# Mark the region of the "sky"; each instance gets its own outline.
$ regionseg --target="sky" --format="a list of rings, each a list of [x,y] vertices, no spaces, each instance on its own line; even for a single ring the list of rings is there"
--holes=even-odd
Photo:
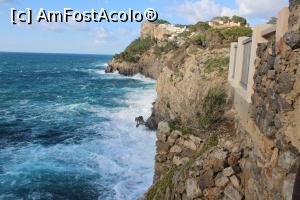
[[[133,40],[139,37],[141,23],[137,22],[125,22],[111,23],[105,22],[97,23],[93,22],[89,23],[79,23],[72,21],[68,23],[38,23],[34,21],[32,25],[22,24],[15,25],[11,23],[11,7],[19,10],[32,9],[34,13],[38,12],[41,7],[48,11],[59,11],[63,12],[64,8],[71,8],[82,12],[88,10],[105,8],[108,12],[113,11],[126,11],[130,8],[137,11],[144,12],[145,9],[152,8],[156,10],[160,19],[165,19],[176,24],[193,24],[199,21],[207,21],[216,16],[230,16],[237,15],[245,17],[252,26],[257,24],[264,23],[271,17],[276,16],[278,11],[282,8],[288,5],[288,0],[128,0],[124,1],[116,0],[58,0],[60,1],[48,0],[39,1],[33,0],[0,0],[0,51],[11,52],[32,52],[55,53],[71,53],[94,54],[114,54],[120,52]]]

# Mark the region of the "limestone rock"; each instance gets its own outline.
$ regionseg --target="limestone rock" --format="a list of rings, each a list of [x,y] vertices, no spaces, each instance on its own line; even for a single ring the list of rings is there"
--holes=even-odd
[[[182,152],[182,148],[176,145],[174,146],[170,149],[170,153],[181,153]]]
[[[238,190],[237,190],[230,184],[225,188],[224,193],[226,197],[227,197],[231,200],[242,200],[243,197]]]
[[[223,171],[223,175],[227,177],[229,177],[233,175],[235,173],[232,167],[227,167],[229,168],[225,168]]]
[[[186,185],[187,199],[191,199],[191,200],[195,198],[200,196],[202,193],[201,189],[199,188],[196,180],[192,178],[189,178],[188,180],[187,178]]]
[[[230,181],[233,185],[235,188],[239,189],[240,187],[240,180],[237,178],[238,177],[234,175],[230,177]]]
[[[194,151],[198,149],[197,148],[194,142],[190,140],[185,140],[183,144],[185,147]]]
[[[292,152],[288,151],[286,152],[285,152],[281,154],[280,155],[278,159],[278,166],[286,170],[292,169],[290,168],[295,164],[297,160],[296,161],[296,157]]]
[[[168,123],[166,122],[160,122],[158,125],[158,131],[162,133],[170,133],[170,128]]]
[[[228,177],[225,176],[221,173],[220,173],[216,176],[215,181],[215,185],[219,187],[225,187],[229,181]]]

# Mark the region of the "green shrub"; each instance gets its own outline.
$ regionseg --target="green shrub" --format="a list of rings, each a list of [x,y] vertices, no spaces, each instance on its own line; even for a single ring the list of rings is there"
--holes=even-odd
[[[245,18],[238,16],[236,16],[236,15],[232,17],[232,21],[236,23],[241,22],[239,23],[243,26],[246,26],[247,24],[247,20]]]
[[[229,66],[229,61],[230,61],[229,57],[225,57],[221,56],[223,57],[212,57],[210,58],[204,63],[205,67],[204,72],[207,73],[215,72],[216,71],[220,73],[225,72],[226,72]]]
[[[192,32],[200,31],[204,31],[210,29],[209,23],[200,21],[198,22],[194,25],[188,25],[187,28]]]
[[[185,135],[185,134],[189,135],[187,134],[193,134],[193,129],[189,127],[183,126],[180,121],[181,120],[176,119],[175,120],[171,120],[169,123],[169,125],[171,132],[175,130],[177,130],[181,132]]]
[[[252,29],[251,28],[243,27],[233,27],[231,28],[214,29],[210,30],[217,33],[223,38],[224,41],[228,43],[235,42],[237,41],[239,37],[245,36],[247,37],[251,37],[252,33]]]
[[[154,22],[152,23],[159,24],[170,24],[170,22],[166,20],[160,19],[159,19]]]
[[[205,47],[207,45],[207,41],[206,34],[201,33],[196,35],[192,38],[191,42],[192,40],[192,43],[200,46]]]
[[[156,40],[150,37],[148,37],[143,39],[139,38],[133,41],[124,51],[124,52],[115,55],[114,58],[121,61],[134,62],[138,62],[140,58],[140,55],[148,50],[153,46],[156,44]]]
[[[211,89],[210,89],[207,95],[204,100],[203,107],[204,116],[200,118],[199,122],[202,127],[207,128],[211,126],[211,125],[219,120],[224,113],[226,105],[226,100],[227,96],[225,92],[219,88],[213,88]]]
[[[161,45],[156,45],[154,49],[154,52],[156,56],[161,56],[162,53],[166,53],[173,50],[177,48],[177,44],[176,46],[175,42],[171,41],[168,41],[166,42]]]

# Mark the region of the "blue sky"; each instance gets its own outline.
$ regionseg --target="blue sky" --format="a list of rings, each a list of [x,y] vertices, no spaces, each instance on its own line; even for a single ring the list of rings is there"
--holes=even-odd
[[[154,8],[158,13],[160,18],[165,19],[173,23],[188,24],[194,23],[198,21],[206,21],[215,16],[226,15],[230,16],[236,14],[247,18],[251,25],[263,23],[269,18],[276,15],[280,8],[288,5],[288,0],[142,0],[129,0],[125,1],[115,0],[59,0],[61,1],[47,0],[40,1],[32,0],[0,0],[0,51],[23,52],[41,52],[64,53],[81,53],[104,54],[113,54],[121,51],[134,39],[138,37],[139,33],[140,23],[75,23],[62,24],[58,23],[40,23],[34,22],[33,25],[13,25],[10,21],[10,12],[11,8],[15,8],[19,10],[25,10],[25,8],[31,8],[36,13],[41,7],[49,11],[63,11],[64,8],[70,8],[81,11],[90,10],[93,8],[97,10],[104,8],[110,11],[114,10],[119,11],[131,8],[142,12],[147,8]]]

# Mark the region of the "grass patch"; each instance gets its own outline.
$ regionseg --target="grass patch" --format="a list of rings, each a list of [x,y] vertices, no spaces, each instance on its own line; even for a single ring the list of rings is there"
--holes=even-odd
[[[133,41],[124,51],[124,52],[115,55],[114,58],[121,61],[133,62],[135,63],[139,61],[140,57],[141,54],[147,51],[153,46],[156,44],[156,40],[150,37],[147,37],[143,39],[139,38]]]
[[[216,71],[220,73],[225,72],[227,72],[229,65],[229,61],[230,61],[229,57],[225,57],[223,56],[221,57],[214,57],[210,58],[204,63],[205,67],[204,72],[207,73],[211,73]]]
[[[177,130],[181,132],[185,135],[186,133],[186,135],[189,134],[193,134],[193,129],[188,127],[186,127],[182,125],[181,124],[180,120],[176,119],[177,120],[171,120],[169,123],[169,125],[171,132],[175,130]]]
[[[209,127],[220,119],[224,113],[226,105],[226,101],[227,97],[226,93],[222,90],[218,88],[214,88],[210,89],[207,95],[204,100],[203,109],[204,114],[203,117],[200,117],[199,122],[200,126],[204,127],[205,128],[209,128]]]

